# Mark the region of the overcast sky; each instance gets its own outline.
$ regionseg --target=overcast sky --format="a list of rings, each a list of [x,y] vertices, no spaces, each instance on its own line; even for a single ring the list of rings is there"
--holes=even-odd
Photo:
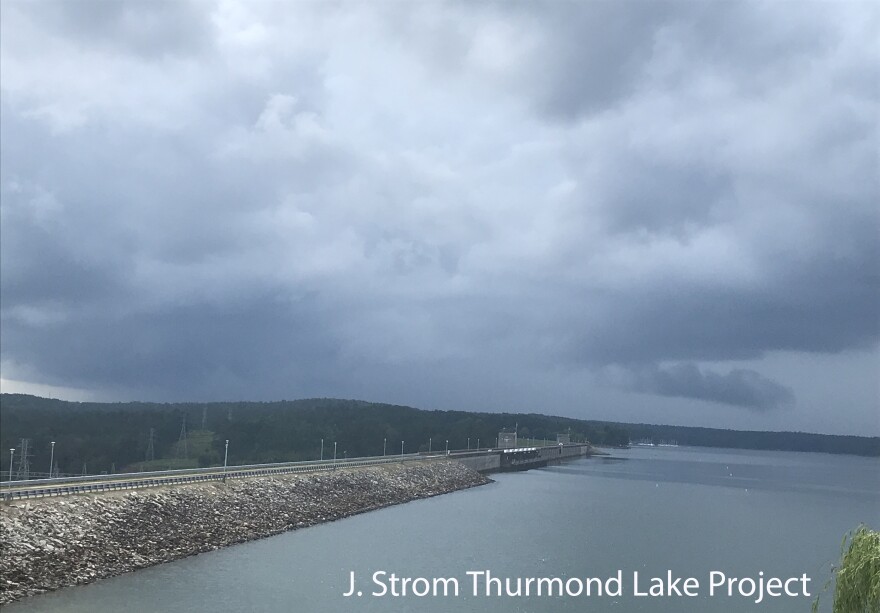
[[[171,401],[343,397],[447,409],[525,411],[624,421],[880,435],[880,7],[851,2],[130,2],[3,0],[0,41],[2,389],[79,399]]]

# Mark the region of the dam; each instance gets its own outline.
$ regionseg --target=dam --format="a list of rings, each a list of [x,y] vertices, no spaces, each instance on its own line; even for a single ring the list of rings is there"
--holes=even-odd
[[[11,602],[33,594],[81,584],[232,545],[411,501],[490,483],[485,473],[525,470],[589,454],[590,445],[557,445],[544,447],[472,450],[457,452],[313,462],[73,478],[4,483],[0,508],[0,545],[5,553],[0,559],[0,604]]]
[[[450,454],[450,458],[455,460],[474,470],[482,473],[505,472],[531,469],[558,463],[565,460],[574,459],[596,453],[589,443],[568,443],[544,446],[478,450],[472,452],[466,451]]]

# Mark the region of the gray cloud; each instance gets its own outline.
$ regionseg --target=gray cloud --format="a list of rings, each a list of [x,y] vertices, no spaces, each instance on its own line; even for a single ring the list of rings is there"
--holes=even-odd
[[[147,58],[160,58],[164,56],[190,55],[207,49],[211,41],[211,28],[208,14],[199,7],[198,3],[187,0],[149,3],[137,0],[80,0],[74,4],[57,0],[48,0],[28,8],[40,22],[56,35],[75,41],[78,45],[114,52],[130,53]]]
[[[38,4],[15,1],[3,3],[0,80],[0,308],[2,377],[105,392],[113,397],[175,399],[354,395],[426,406],[490,409],[553,407],[554,412],[646,421],[673,421],[752,427],[826,428],[827,405],[811,397],[806,364],[819,354],[835,364],[878,366],[880,287],[878,128],[877,9],[867,4],[785,4],[607,3],[398,5],[152,3]],[[837,390],[849,416],[839,428],[880,430],[877,394],[851,392],[852,381]],[[798,399],[790,426],[773,420],[774,411],[706,411],[700,402],[761,409],[788,405]],[[622,391],[602,375],[610,369],[636,373]]]
[[[752,370],[744,369],[735,369],[724,375],[708,370],[702,370],[692,363],[682,363],[666,367],[655,367],[640,369],[626,374],[626,384],[629,388],[639,392],[681,398],[690,398],[743,407],[755,410],[768,410],[793,406],[795,399],[792,390],[769,379]]]

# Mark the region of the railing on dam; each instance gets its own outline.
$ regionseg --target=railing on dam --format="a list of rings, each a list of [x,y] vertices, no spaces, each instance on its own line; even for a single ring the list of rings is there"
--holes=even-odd
[[[538,451],[541,456],[550,452],[555,456],[583,455],[584,445],[571,444],[563,446],[551,446],[532,449],[479,449],[414,453],[390,456],[376,456],[346,459],[308,461],[174,470],[25,480],[0,483],[0,501],[134,489],[260,476],[331,471],[342,468],[405,462],[426,461],[448,458],[458,460],[476,470],[487,473],[503,468],[502,455],[517,455],[521,453]],[[534,458],[521,463],[525,465],[536,463]]]
[[[9,500],[133,489],[209,481],[222,481],[226,479],[298,473],[321,472],[360,466],[442,459],[447,455],[443,452],[432,454],[418,453],[390,456],[380,456],[345,459],[247,465],[174,470],[29,480],[0,483],[0,500]]]

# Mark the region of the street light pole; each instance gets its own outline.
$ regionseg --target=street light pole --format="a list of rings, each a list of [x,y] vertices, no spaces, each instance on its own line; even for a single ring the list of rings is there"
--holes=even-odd
[[[404,453],[404,442],[402,439],[401,444],[401,457],[403,457]]]
[[[447,456],[449,455],[448,440],[446,440],[445,443],[445,453]]]
[[[333,456],[334,468],[336,464],[337,454],[337,442],[334,442],[334,452]]]
[[[478,437],[477,442],[477,447],[475,448],[480,449],[480,440]]]
[[[385,438],[383,438],[383,458],[386,454],[387,442],[387,437]]]
[[[467,440],[467,449],[470,450],[470,437],[468,437]]]
[[[13,479],[13,464],[15,448],[11,448],[10,451],[10,457],[9,478],[10,483]]]
[[[321,460],[322,462],[323,458],[324,442],[324,441],[323,437],[321,440],[320,461]]]
[[[54,453],[55,441],[51,441],[50,443],[51,447],[50,459],[49,472],[49,478],[51,479],[52,478],[54,462]]]
[[[223,478],[222,480],[225,484],[227,475],[228,457],[228,451],[229,441],[227,438],[225,441],[224,465]]]

